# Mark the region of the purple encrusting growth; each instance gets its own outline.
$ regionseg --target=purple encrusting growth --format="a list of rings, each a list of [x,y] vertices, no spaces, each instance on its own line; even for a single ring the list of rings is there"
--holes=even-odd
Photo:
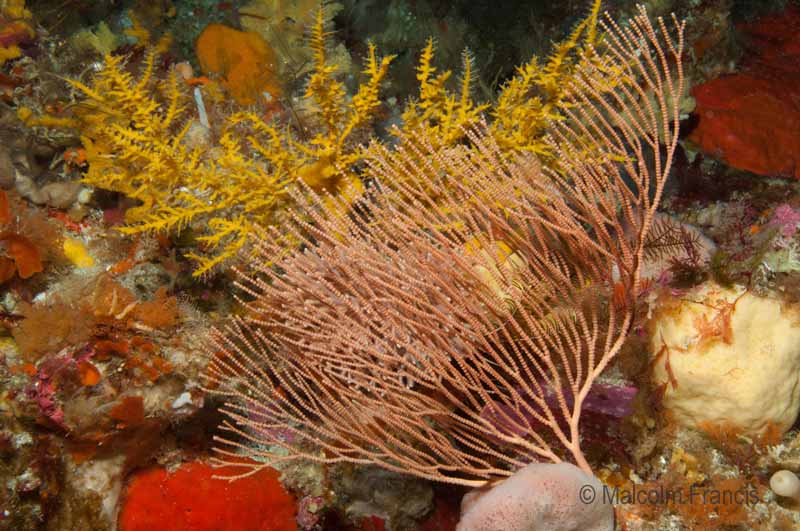
[[[585,416],[599,415],[613,419],[621,419],[631,414],[633,410],[632,404],[638,390],[635,386],[628,384],[621,385],[602,383],[595,383],[592,387],[584,400],[582,410]],[[533,426],[536,422],[532,414],[525,414],[525,410],[519,413],[509,406],[493,403],[486,406],[480,415],[486,418],[494,418],[493,422],[499,425],[529,421]],[[558,408],[558,399],[556,393],[549,387],[542,385],[544,392],[542,397],[548,406],[553,409]],[[564,388],[564,397],[567,409],[571,409],[574,404],[574,397],[569,388]],[[526,401],[523,407],[534,411],[539,409],[534,400],[525,394],[521,393],[522,398]],[[513,428],[509,425],[509,430],[514,432]]]
[[[36,376],[36,380],[26,390],[26,397],[37,405],[41,414],[60,427],[65,428],[64,419],[64,413],[56,398],[56,392],[50,377],[39,370]]]
[[[632,404],[638,390],[634,385],[620,385],[600,383],[594,383],[585,400],[583,406],[584,413],[592,413],[601,414],[620,419],[628,416],[632,414],[633,410]]]
[[[248,418],[253,422],[252,429],[254,430],[267,441],[273,441],[277,443],[292,443],[297,439],[293,429],[289,427],[276,427],[275,422],[276,414],[265,406],[253,402],[249,402],[247,410]]]

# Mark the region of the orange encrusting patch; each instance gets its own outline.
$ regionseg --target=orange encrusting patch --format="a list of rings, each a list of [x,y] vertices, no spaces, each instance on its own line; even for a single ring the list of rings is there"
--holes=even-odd
[[[126,427],[139,425],[143,422],[145,418],[143,397],[139,396],[126,396],[117,405],[113,407],[110,413],[110,417],[118,422],[120,427]]]
[[[87,361],[82,361],[78,363],[78,372],[82,385],[87,386],[92,386],[98,384],[101,378],[101,375],[98,369],[91,363]]]

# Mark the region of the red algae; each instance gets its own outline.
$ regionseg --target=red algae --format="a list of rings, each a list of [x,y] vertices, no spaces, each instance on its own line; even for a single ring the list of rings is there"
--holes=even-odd
[[[0,256],[0,284],[3,284],[8,281],[12,279],[16,275],[17,269],[15,263],[12,259],[2,256]]]
[[[10,232],[4,232],[0,234],[0,241],[4,242],[8,252],[11,256],[15,264],[17,272],[20,278],[26,279],[39,272],[43,271],[43,267],[40,253],[34,244],[27,238],[21,235]]]
[[[182,465],[177,471],[170,473],[162,468],[152,468],[135,474],[128,485],[119,518],[119,530],[124,531],[142,531],[156,529],[167,531],[292,531],[297,529],[295,518],[296,508],[294,497],[287,493],[278,480],[278,472],[267,467],[253,475],[233,482],[212,477],[217,471],[207,464],[196,462]]]
[[[459,509],[452,504],[451,501],[440,498],[436,498],[434,511],[417,527],[415,531],[455,531],[459,518]]]
[[[699,117],[698,125],[689,138],[704,151],[723,160],[731,166],[763,175],[773,175],[800,178],[800,57],[800,10],[793,9],[786,12],[766,17],[755,23],[738,26],[748,41],[749,52],[739,73],[715,79],[694,88],[692,93],[697,103],[696,112]]]
[[[10,206],[8,196],[4,190],[0,189],[0,225],[5,225],[10,223],[12,219],[10,210]]]

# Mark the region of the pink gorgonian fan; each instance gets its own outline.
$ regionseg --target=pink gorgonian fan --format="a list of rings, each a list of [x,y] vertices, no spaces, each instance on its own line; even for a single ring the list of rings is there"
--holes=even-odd
[[[366,178],[375,186],[344,215],[345,204],[304,191],[306,210],[288,226],[265,229],[238,284],[247,295],[245,315],[212,334],[208,390],[225,396],[223,433],[217,440],[218,464],[243,467],[242,476],[261,467],[294,460],[371,464],[433,480],[478,487],[493,478],[505,477],[531,461],[571,461],[591,471],[580,445],[580,415],[594,382],[619,351],[634,321],[645,245],[678,140],[679,102],[683,88],[682,66],[683,24],[674,19],[671,31],[661,18],[653,26],[643,9],[623,28],[607,18],[604,48],[577,75],[566,120],[553,124],[549,141],[558,159],[557,168],[543,169],[532,156],[511,159],[503,154],[484,127],[470,133],[468,144],[435,151],[425,136],[407,136],[393,149],[374,145]],[[303,244],[291,252],[281,245],[287,232]]]

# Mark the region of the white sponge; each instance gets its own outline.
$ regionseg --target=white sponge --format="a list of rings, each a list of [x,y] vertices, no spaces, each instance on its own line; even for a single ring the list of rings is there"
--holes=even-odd
[[[614,531],[614,518],[613,499],[597,478],[568,463],[532,463],[521,469],[512,476],[484,493],[469,493],[462,503],[462,517],[455,531]]]

